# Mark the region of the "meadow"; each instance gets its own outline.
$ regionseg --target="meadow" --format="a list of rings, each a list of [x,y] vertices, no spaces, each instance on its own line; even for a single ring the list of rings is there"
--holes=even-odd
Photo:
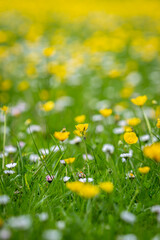
[[[64,240],[96,239],[123,240],[160,240],[160,79],[160,1],[116,1],[111,2],[102,0],[71,1],[24,1],[23,3],[18,0],[2,1],[0,12],[0,239],[5,240],[9,239]]]

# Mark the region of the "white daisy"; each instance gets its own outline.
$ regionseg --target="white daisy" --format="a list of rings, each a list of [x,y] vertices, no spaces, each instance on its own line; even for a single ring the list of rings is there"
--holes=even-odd
[[[120,216],[122,220],[128,223],[133,224],[136,220],[136,216],[130,212],[126,211],[122,211],[124,212],[121,212]]]
[[[13,168],[18,164],[16,163],[9,163],[11,164],[6,164],[6,167],[9,168]]]

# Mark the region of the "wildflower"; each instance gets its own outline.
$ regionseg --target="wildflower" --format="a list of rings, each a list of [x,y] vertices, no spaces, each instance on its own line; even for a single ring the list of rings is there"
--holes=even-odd
[[[126,179],[129,178],[130,179],[134,179],[135,178],[135,174],[134,176],[133,171],[130,172],[126,174]]]
[[[136,98],[131,99],[131,102],[136,105],[141,107],[142,106],[144,105],[147,100],[147,96],[145,95],[143,96],[139,96]]]
[[[43,222],[49,219],[47,218],[49,217],[47,212],[43,212],[36,215],[38,216],[38,217],[41,222]]]
[[[62,234],[59,230],[53,229],[48,229],[50,230],[45,230],[43,233],[43,239],[46,240],[60,240],[62,238]]]
[[[132,151],[130,148],[129,153],[124,153],[120,154],[120,157],[123,158],[131,158],[133,155],[133,149]]]
[[[27,119],[25,122],[25,124],[26,126],[30,125],[32,120],[31,119]]]
[[[136,220],[136,216],[130,212],[126,211],[122,211],[124,212],[121,212],[120,216],[122,220],[128,223],[133,224]]]
[[[43,111],[48,112],[50,111],[54,108],[54,104],[55,105],[53,101],[48,101],[42,105],[41,108]]]
[[[111,154],[113,154],[114,150],[114,146],[110,144],[104,144],[102,148],[103,153],[104,152],[107,152]]]
[[[27,129],[27,133],[29,134],[35,132],[40,132],[42,130],[40,126],[38,125],[30,125]]]
[[[1,85],[1,89],[4,91],[9,91],[7,90],[11,89],[12,85],[12,81],[7,79],[7,80],[2,81]]]
[[[80,143],[82,141],[80,137],[76,136],[76,137],[68,142],[72,145]]]
[[[0,195],[0,205],[4,205],[8,203],[10,200],[9,196],[7,195]]]
[[[140,140],[141,142],[145,142],[149,141],[150,137],[147,133],[146,135],[140,136]]]
[[[138,138],[134,132],[126,132],[124,135],[124,139],[126,143],[131,144],[135,144],[138,140]]]
[[[6,164],[7,169],[8,168],[12,168],[16,166],[18,164],[16,163],[9,163],[11,164]]]
[[[64,141],[65,140],[69,137],[70,133],[71,132],[64,131],[66,132],[56,132],[54,133],[54,137],[60,141]]]
[[[4,105],[2,108],[0,108],[2,111],[6,113],[7,112],[9,108],[8,107]]]
[[[65,182],[66,182],[70,180],[70,177],[66,176],[63,178],[64,183]]]
[[[78,182],[67,182],[66,187],[70,190],[74,192],[79,192],[81,189],[83,185],[82,183],[77,181]]]
[[[78,194],[82,197],[87,198],[87,199],[90,198],[94,197],[99,194],[99,188],[96,186],[92,185],[89,183],[85,183]]]
[[[7,145],[9,146],[5,146],[5,152],[10,153],[15,153],[17,150],[17,148],[11,145]]]
[[[150,171],[150,167],[146,166],[144,167],[142,167],[138,168],[138,171],[142,174],[146,174]]]
[[[133,126],[139,125],[138,124],[142,121],[138,118],[131,118],[127,120],[128,125]]]
[[[10,239],[11,235],[11,234],[10,230],[6,229],[1,229],[0,232],[0,239],[2,240],[6,240]]]
[[[9,218],[8,223],[11,228],[19,230],[21,229],[22,230],[26,230],[30,228],[32,224],[32,221],[29,215],[20,215],[22,216],[13,217]]]
[[[113,131],[114,134],[123,134],[124,132],[124,128],[120,127],[116,128],[114,128]]]
[[[33,162],[37,162],[39,159],[40,158],[38,154],[31,154],[29,158],[30,161]]]
[[[54,53],[54,48],[52,47],[47,47],[49,48],[45,48],[43,51],[44,56],[49,57]]]
[[[85,178],[86,176],[81,170],[78,174],[77,172],[78,177],[81,178]]]
[[[99,187],[103,190],[108,193],[111,193],[112,192],[114,187],[112,182],[103,182],[99,184]]]
[[[51,176],[47,175],[46,177],[46,181],[50,183],[51,183],[54,178],[54,176]]]
[[[98,133],[100,133],[104,131],[104,126],[102,125],[97,125],[96,128],[95,132]]]
[[[93,178],[80,178],[79,181],[83,183],[89,182],[93,182]]]
[[[82,133],[78,130],[77,129],[72,132],[79,137],[82,137]]]
[[[20,91],[24,91],[28,89],[29,87],[29,83],[26,81],[21,81],[18,85],[18,90]]]
[[[75,126],[77,130],[78,130],[81,135],[82,133],[82,136],[85,135],[86,132],[88,128],[88,124],[86,123],[84,124],[79,124]]]
[[[80,124],[81,123],[83,123],[85,121],[86,117],[85,115],[81,115],[76,117],[75,116],[75,121]]]
[[[86,154],[83,154],[83,159],[86,160],[93,160],[94,159],[92,155],[91,154],[87,154],[87,157]]]
[[[68,158],[63,160],[68,164],[70,164],[74,162],[75,160],[75,158]]]
[[[8,175],[13,174],[16,172],[12,170],[4,170],[5,175],[6,174],[10,174]]]
[[[57,221],[56,225],[59,230],[63,230],[66,226],[66,223],[63,221]]]
[[[98,114],[97,115],[93,115],[92,117],[92,121],[95,122],[101,121],[103,119],[102,115]]]
[[[160,119],[157,119],[157,125],[156,123],[157,128],[160,128]]]
[[[111,115],[112,113],[112,109],[102,109],[99,111],[100,113],[103,117],[107,117]]]
[[[154,160],[158,162],[160,162],[160,142],[156,142],[158,143],[154,143],[149,146],[144,147],[143,152],[145,156]]]

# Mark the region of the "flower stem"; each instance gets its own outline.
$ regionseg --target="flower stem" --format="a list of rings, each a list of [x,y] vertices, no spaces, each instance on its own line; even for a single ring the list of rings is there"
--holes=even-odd
[[[144,119],[148,130],[149,134],[151,138],[151,142],[153,143],[153,137],[151,129],[150,123],[147,116],[146,115],[143,109],[144,108],[141,108]]]
[[[6,111],[4,114],[4,126],[3,139],[3,154],[2,165],[2,169],[4,169],[5,163],[5,149],[6,135]]]

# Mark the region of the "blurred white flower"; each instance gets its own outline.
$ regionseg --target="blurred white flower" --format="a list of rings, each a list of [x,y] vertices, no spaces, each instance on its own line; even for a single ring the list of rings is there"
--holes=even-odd
[[[27,133],[29,134],[35,132],[40,132],[42,130],[40,126],[38,125],[30,125],[27,129]]]
[[[141,142],[145,142],[149,141],[150,137],[147,133],[146,135],[140,136],[140,140]]]
[[[98,133],[100,133],[104,131],[104,126],[102,125],[97,125],[96,128],[95,132]]]
[[[123,158],[131,158],[133,155],[133,149],[132,151],[130,148],[129,153],[124,153],[120,154],[120,157]]]
[[[136,220],[136,216],[130,212],[126,211],[122,211],[124,212],[121,212],[120,216],[122,220],[128,223],[133,224]]]
[[[10,153],[15,153],[17,150],[17,148],[11,145],[7,146],[5,146],[5,152]]]
[[[47,212],[43,212],[36,215],[38,216],[38,217],[41,222],[43,222],[49,219],[47,218],[49,217]]]
[[[0,232],[0,239],[3,240],[7,240],[11,237],[11,233],[10,230],[6,229],[1,229]]]
[[[46,240],[60,240],[62,237],[62,235],[60,231],[59,230],[51,229],[49,230],[47,230],[43,232],[43,238]]]
[[[12,170],[4,170],[4,173],[7,174],[14,174],[16,172]]]
[[[89,179],[85,178],[80,178],[79,181],[84,183],[87,182],[93,182],[93,178],[87,178]]]
[[[7,195],[0,195],[0,204],[3,205],[7,204],[10,200],[9,196]]]
[[[103,116],[99,114],[95,115],[93,115],[92,118],[93,123],[94,122],[101,121],[103,118]]]
[[[87,154],[87,157],[86,154],[84,154],[82,155],[84,160],[87,160],[88,157],[88,160],[93,160],[94,159],[92,155],[91,154]]]
[[[137,240],[137,239],[136,235],[132,234],[128,234],[126,235],[119,235],[116,240]]]
[[[70,177],[66,176],[63,178],[64,183],[65,182],[69,181]]]
[[[18,164],[16,163],[9,163],[11,164],[6,164],[6,167],[9,168],[13,168]]]
[[[121,127],[117,128],[115,128],[113,129],[113,133],[118,135],[119,134],[123,134],[124,133],[124,129]]]
[[[25,230],[29,229],[31,227],[32,223],[31,217],[28,215],[20,215],[22,216],[13,217],[9,218],[8,221],[9,226],[14,229],[21,230],[19,229]]]
[[[66,224],[64,221],[58,221],[56,224],[56,225],[59,230],[63,230],[65,228]]]
[[[114,150],[114,146],[110,144],[104,144],[102,148],[102,151],[106,153],[109,152],[107,153],[113,154]]]
[[[31,154],[29,158],[29,160],[33,162],[37,162],[39,159],[39,155],[37,154]]]
[[[76,137],[68,142],[72,145],[80,143],[82,141],[80,137],[76,136]]]

